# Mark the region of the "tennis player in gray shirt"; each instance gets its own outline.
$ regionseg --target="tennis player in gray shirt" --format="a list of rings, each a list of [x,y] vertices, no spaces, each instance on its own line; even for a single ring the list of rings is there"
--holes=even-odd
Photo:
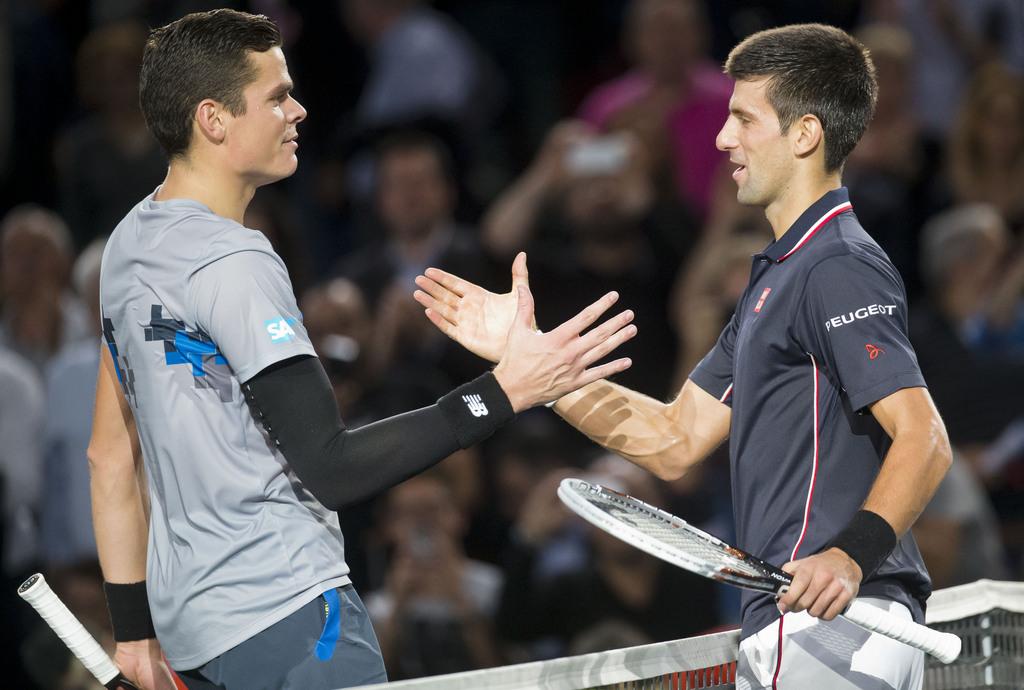
[[[337,510],[380,491],[485,438],[521,410],[548,401],[629,366],[627,359],[596,363],[636,332],[626,311],[590,329],[617,297],[611,292],[549,334],[535,331],[529,288],[519,289],[519,310],[498,366],[446,395],[433,405],[350,431],[343,426],[326,376],[304,330],[285,266],[264,236],[242,225],[243,214],[256,189],[295,172],[298,128],[307,111],[295,100],[277,28],[268,18],[227,10],[189,15],[150,34],[140,78],[141,103],[147,123],[171,160],[164,184],[130,211],[110,236],[100,269],[103,341],[90,455],[95,532],[117,647],[115,659],[127,678],[144,688],[173,688],[164,657],[191,689],[337,688],[387,680],[378,646],[364,609],[349,580]]]

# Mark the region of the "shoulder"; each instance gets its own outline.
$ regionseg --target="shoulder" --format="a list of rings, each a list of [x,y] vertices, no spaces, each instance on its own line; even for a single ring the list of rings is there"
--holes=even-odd
[[[821,242],[808,253],[808,282],[835,284],[843,278],[880,278],[897,283],[902,287],[902,280],[887,254],[864,229],[853,214],[845,214],[832,221],[832,231],[821,237]]]
[[[183,243],[194,248],[191,264],[187,274],[191,275],[227,257],[232,257],[242,260],[248,259],[253,261],[281,263],[270,242],[262,232],[248,228],[234,221],[210,214],[200,215],[180,221]]]

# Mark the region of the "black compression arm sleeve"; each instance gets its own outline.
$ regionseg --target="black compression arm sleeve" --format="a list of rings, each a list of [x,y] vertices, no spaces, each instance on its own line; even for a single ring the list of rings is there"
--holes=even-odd
[[[346,429],[340,417],[331,385],[319,359],[311,356],[288,360],[267,368],[245,383],[242,388],[253,414],[263,425],[305,487],[325,506],[335,510],[378,493],[426,469],[459,449],[487,437],[514,416],[510,403],[491,373],[455,389],[434,405],[385,419],[354,430]]]

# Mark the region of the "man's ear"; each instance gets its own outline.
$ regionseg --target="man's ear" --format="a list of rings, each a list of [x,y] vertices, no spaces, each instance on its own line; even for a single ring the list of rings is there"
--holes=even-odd
[[[216,144],[222,143],[226,137],[228,114],[222,103],[210,99],[205,99],[196,106],[194,126],[205,139],[211,143]]]
[[[794,155],[799,158],[805,158],[814,154],[820,147],[823,151],[824,143],[824,135],[821,121],[814,115],[806,114],[793,124],[790,131],[790,137],[792,142]]]

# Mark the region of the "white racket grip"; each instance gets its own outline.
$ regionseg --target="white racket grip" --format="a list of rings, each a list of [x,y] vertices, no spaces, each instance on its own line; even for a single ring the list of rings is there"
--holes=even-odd
[[[962,640],[954,634],[941,632],[899,617],[866,603],[854,600],[842,615],[852,622],[868,630],[885,635],[928,653],[947,664],[955,660],[961,652]]]
[[[120,674],[119,670],[107,654],[84,627],[50,588],[42,574],[37,573],[29,578],[19,587],[18,592],[21,597],[31,604],[81,662],[104,686]]]

